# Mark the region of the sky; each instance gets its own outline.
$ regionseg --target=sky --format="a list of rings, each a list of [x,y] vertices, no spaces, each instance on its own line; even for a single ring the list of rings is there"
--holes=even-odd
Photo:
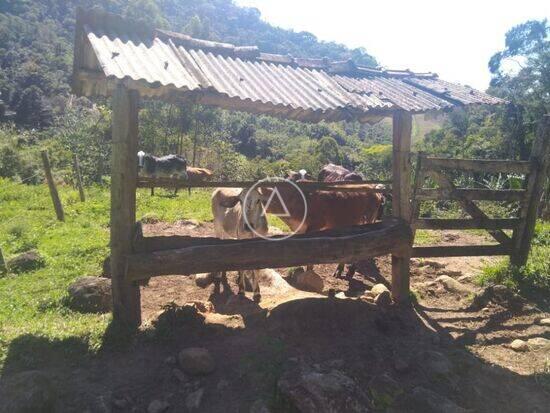
[[[273,25],[288,29],[311,32],[321,40],[336,41],[352,48],[363,46],[384,67],[394,69],[408,69],[421,72],[428,71],[437,73],[443,79],[469,85],[482,90],[488,88],[490,75],[487,64],[491,56],[504,47],[505,33],[514,26],[531,19],[550,18],[550,0],[497,1],[493,0],[463,0],[459,1],[431,0],[393,0],[389,1],[355,0],[333,0],[324,2],[320,0],[236,0],[237,5],[255,7],[261,11],[262,19]]]

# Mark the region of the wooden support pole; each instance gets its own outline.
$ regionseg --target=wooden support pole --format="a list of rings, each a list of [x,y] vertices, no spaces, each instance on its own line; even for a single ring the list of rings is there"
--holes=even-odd
[[[0,275],[4,275],[8,273],[9,269],[8,270],[7,264],[4,258],[3,253],[1,247],[0,249]]]
[[[45,175],[54,207],[57,217],[58,221],[64,221],[64,213],[63,209],[56,186],[52,176],[48,153],[46,150],[42,150],[41,155],[45,172]]]
[[[533,166],[527,182],[527,188],[528,198],[526,204],[523,205],[520,211],[520,218],[523,222],[514,233],[513,240],[514,249],[511,255],[511,264],[517,267],[523,267],[527,262],[529,253],[534,232],[539,204],[550,169],[550,115],[543,116],[538,127],[537,136],[533,144],[530,160]]]
[[[410,224],[411,220],[411,162],[410,158],[412,126],[412,118],[411,114],[403,111],[397,111],[393,117],[393,147],[392,170],[393,177],[392,186],[392,200],[393,216],[403,219]],[[412,251],[412,244],[404,254],[397,256],[392,254],[392,295],[395,302],[401,304],[409,302],[410,278],[410,258]]]
[[[85,202],[85,195],[83,187],[79,161],[78,156],[75,152],[73,155],[73,167],[77,185],[81,202]]]
[[[132,251],[132,243],[136,212],[137,153],[138,143],[138,111],[139,95],[137,91],[129,90],[120,83],[113,94],[112,103],[113,110],[112,121],[111,205],[111,268],[113,304],[113,315],[114,319],[134,327],[141,325],[141,314],[140,291],[139,286],[126,280],[127,268],[127,262],[126,258]]]

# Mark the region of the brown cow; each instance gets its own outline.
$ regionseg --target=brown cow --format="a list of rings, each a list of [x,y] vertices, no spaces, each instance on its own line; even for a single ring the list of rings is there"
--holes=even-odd
[[[187,171],[188,179],[191,183],[196,182],[200,182],[205,181],[209,179],[213,176],[213,172],[207,168],[193,167],[187,167]],[[177,193],[178,189],[176,187],[174,195],[178,194]],[[189,194],[191,194],[191,188],[188,188]]]
[[[304,212],[305,207],[302,198],[296,189],[285,183],[281,183],[276,186],[290,216],[284,216],[285,210],[278,197],[272,197],[266,212],[276,214],[294,231],[298,233],[305,233],[364,224],[375,222],[382,202],[381,194],[373,192],[348,192],[326,191],[312,191],[305,194],[307,205],[307,213],[303,223]],[[269,197],[274,189],[262,187],[261,191],[264,197]],[[341,264],[334,275],[340,276],[343,270],[343,265]],[[309,270],[313,266],[308,266]]]

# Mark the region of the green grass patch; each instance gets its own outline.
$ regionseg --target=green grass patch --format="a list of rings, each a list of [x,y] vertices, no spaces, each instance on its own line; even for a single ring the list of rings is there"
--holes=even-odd
[[[416,246],[427,245],[431,245],[435,244],[441,240],[441,231],[425,230],[417,230],[415,234],[414,245]]]

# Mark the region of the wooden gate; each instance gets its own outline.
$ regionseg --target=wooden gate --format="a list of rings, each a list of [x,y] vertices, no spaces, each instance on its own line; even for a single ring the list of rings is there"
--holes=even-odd
[[[485,229],[498,243],[494,245],[430,246],[413,246],[412,257],[474,256],[511,255],[511,264],[522,267],[526,263],[535,224],[537,211],[544,183],[547,178],[548,168],[548,152],[549,142],[548,117],[545,117],[538,132],[529,161],[489,160],[426,157],[423,153],[418,154],[415,180],[412,198],[412,216],[411,223],[413,230],[420,229],[440,230],[445,229]],[[457,170],[462,172],[506,174],[523,177],[522,189],[483,189],[457,188],[448,173]],[[441,219],[419,218],[420,202],[425,201],[438,201],[449,200],[456,201],[471,218],[467,219]],[[515,218],[491,218],[473,201],[477,200],[519,202],[519,212]],[[425,184],[428,177],[432,178],[438,188],[426,188]],[[503,230],[512,230],[511,237]]]

